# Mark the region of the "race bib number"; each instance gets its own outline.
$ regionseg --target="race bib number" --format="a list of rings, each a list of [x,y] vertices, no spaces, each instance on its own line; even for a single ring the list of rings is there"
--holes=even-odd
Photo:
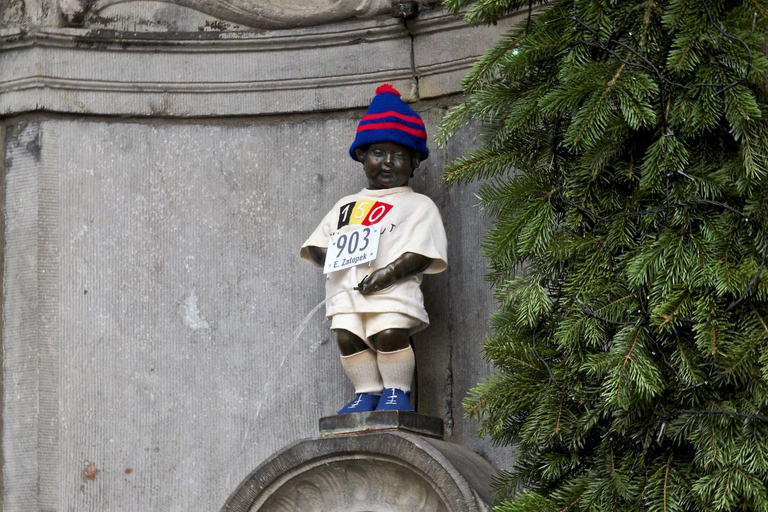
[[[378,226],[364,226],[338,234],[330,236],[324,268],[324,274],[329,273],[372,261],[376,259],[378,249],[380,234]]]

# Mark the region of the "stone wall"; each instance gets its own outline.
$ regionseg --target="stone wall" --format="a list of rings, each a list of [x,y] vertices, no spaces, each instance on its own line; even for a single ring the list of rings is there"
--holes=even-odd
[[[253,468],[287,443],[317,434],[317,418],[334,412],[352,392],[341,371],[334,342],[321,312],[312,318],[300,338],[292,336],[298,324],[323,297],[321,272],[299,261],[297,249],[337,198],[364,187],[363,170],[345,154],[358,120],[378,84],[390,81],[423,116],[432,135],[473,59],[503,27],[472,30],[435,8],[405,22],[388,12],[364,19],[286,30],[211,30],[121,31],[129,17],[96,15],[118,7],[95,3],[82,16],[72,16],[60,2],[4,0],[0,38],[0,133],[3,141],[2,458],[3,510],[162,511],[218,510],[235,487]],[[443,213],[450,245],[448,272],[425,278],[424,289],[433,326],[416,337],[419,412],[445,417],[448,439],[477,451],[500,468],[509,467],[514,455],[475,437],[476,425],[465,418],[460,403],[467,391],[489,371],[479,352],[492,306],[478,246],[484,227],[471,187],[446,188],[441,179],[443,165],[477,143],[473,129],[457,135],[447,150],[434,150],[411,183],[416,190],[431,195]],[[176,22],[194,23],[212,15],[172,5],[186,14]]]

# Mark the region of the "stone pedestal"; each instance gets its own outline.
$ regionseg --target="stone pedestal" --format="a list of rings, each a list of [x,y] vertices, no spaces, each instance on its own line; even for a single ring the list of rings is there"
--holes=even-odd
[[[496,472],[487,461],[467,448],[452,443],[399,431],[306,439],[287,446],[264,462],[244,480],[226,502],[221,512],[237,512],[258,511],[281,512],[372,511],[379,512],[471,512],[490,511],[491,496],[490,483]]]
[[[442,439],[444,435],[444,423],[442,419],[411,412],[399,411],[373,411],[369,412],[336,415],[324,417],[319,420],[319,429],[322,437],[327,437],[353,434],[392,431],[402,431]]]

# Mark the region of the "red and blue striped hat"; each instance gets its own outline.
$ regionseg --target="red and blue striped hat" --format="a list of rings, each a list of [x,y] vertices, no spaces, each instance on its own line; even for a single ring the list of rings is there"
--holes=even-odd
[[[422,161],[428,159],[429,151],[426,144],[427,136],[424,123],[417,113],[400,99],[400,93],[389,84],[384,84],[376,89],[376,94],[371,103],[368,110],[358,125],[356,137],[350,148],[349,153],[352,158],[357,161],[355,150],[375,143],[388,142],[399,144],[419,153]]]

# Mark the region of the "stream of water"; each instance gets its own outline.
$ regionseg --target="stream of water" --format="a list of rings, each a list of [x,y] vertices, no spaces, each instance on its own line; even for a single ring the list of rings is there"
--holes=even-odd
[[[326,304],[330,300],[343,293],[347,293],[352,290],[343,290],[321,301],[315,306],[309,312],[298,325],[293,332],[291,341],[284,351],[283,355],[278,366],[272,368],[267,377],[263,396],[271,397],[272,385],[277,373],[282,369],[288,357],[293,351],[297,345],[303,332],[320,308]],[[264,400],[260,400],[257,406],[255,419],[258,419]]]

